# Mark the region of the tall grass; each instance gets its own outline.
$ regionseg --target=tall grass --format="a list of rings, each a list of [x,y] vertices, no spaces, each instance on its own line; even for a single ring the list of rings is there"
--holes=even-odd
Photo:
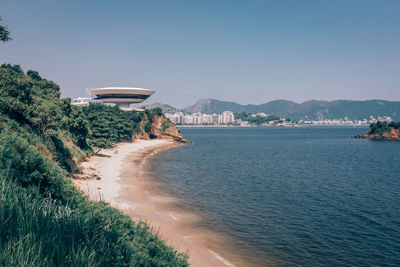
[[[92,203],[83,208],[74,210],[56,200],[30,195],[10,181],[1,176],[0,191],[0,266],[7,266],[187,266],[186,255],[178,254],[172,249],[168,247],[160,240],[143,224],[136,224],[127,217],[116,210],[107,206],[103,203],[98,204]]]
[[[85,226],[80,218],[66,206],[59,205],[55,200],[48,199],[43,199],[27,194],[9,181],[2,177],[0,187],[1,196],[0,201],[0,262],[2,266],[93,266],[101,264],[101,258],[97,257],[95,247],[98,242],[88,230],[89,227]]]

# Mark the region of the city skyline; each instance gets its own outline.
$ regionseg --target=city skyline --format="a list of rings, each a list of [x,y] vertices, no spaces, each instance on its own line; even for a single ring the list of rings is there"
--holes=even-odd
[[[190,113],[179,111],[172,113],[164,113],[165,117],[169,119],[173,123],[177,125],[214,126],[240,126],[244,127],[255,126],[290,126],[288,127],[309,125],[318,126],[366,126],[372,123],[383,122],[389,123],[394,120],[389,116],[379,116],[375,117],[371,115],[367,118],[351,120],[347,117],[341,118],[328,118],[315,120],[311,119],[289,120],[291,119],[277,117],[271,114],[266,114],[262,112],[256,113],[250,113],[245,117],[241,116],[241,114],[235,114],[239,116],[237,118],[232,111],[227,110],[220,113],[209,114],[200,112]]]
[[[150,88],[158,91],[150,102],[163,102],[181,108],[202,98],[211,98],[237,102],[243,104],[258,104],[277,99],[287,99],[299,103],[312,99],[325,100],[348,99],[355,100],[380,99],[400,101],[399,83],[400,37],[397,32],[400,25],[400,19],[396,13],[400,6],[399,1],[339,1],[324,3],[317,1],[225,1],[213,2],[157,1],[149,3],[137,2],[106,2],[98,1],[58,3],[50,1],[4,1],[1,5],[2,23],[8,26],[14,40],[1,46],[2,63],[20,64],[25,70],[34,69],[42,75],[60,84],[63,97],[73,97],[84,96],[86,90],[98,87],[123,86]]]

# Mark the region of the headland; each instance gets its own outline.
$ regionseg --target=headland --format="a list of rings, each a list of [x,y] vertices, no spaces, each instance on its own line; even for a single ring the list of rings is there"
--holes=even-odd
[[[360,134],[353,137],[355,138],[362,139],[379,140],[398,141],[400,141],[400,123],[398,122],[389,122],[391,123],[383,122],[376,122],[378,123],[371,124],[370,127],[370,131],[364,134]]]

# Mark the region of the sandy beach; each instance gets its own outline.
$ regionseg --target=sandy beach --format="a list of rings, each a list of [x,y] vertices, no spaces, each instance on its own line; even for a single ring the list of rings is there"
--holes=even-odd
[[[227,260],[234,256],[225,251],[217,250],[211,245],[221,243],[221,238],[214,233],[207,234],[204,230],[196,229],[190,226],[199,219],[193,214],[189,214],[170,208],[176,199],[157,190],[157,184],[143,174],[143,167],[147,158],[160,151],[182,145],[172,140],[156,139],[157,140],[137,140],[131,143],[121,143],[110,149],[102,150],[97,156],[93,156],[81,164],[82,174],[77,174],[73,182],[94,201],[102,200],[121,210],[136,220],[146,221],[160,237],[180,251],[188,253],[191,266],[235,266],[240,264],[235,260],[236,265]]]

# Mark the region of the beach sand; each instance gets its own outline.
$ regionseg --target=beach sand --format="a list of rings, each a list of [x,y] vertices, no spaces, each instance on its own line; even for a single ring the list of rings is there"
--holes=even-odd
[[[131,143],[121,143],[110,149],[102,150],[98,156],[93,156],[81,164],[82,174],[76,175],[74,182],[90,199],[95,201],[102,200],[121,210],[136,220],[144,221],[153,228],[158,235],[170,245],[182,252],[188,252],[191,266],[227,266],[246,265],[235,260],[235,264],[228,260],[237,255],[229,254],[228,250],[222,251],[221,246],[214,245],[224,243],[223,238],[212,232],[208,233],[204,230],[199,230],[191,226],[198,220],[197,215],[183,212],[171,208],[176,199],[157,190],[157,184],[141,173],[146,159],[159,151],[182,145],[172,140],[156,139],[157,140],[137,140]]]

